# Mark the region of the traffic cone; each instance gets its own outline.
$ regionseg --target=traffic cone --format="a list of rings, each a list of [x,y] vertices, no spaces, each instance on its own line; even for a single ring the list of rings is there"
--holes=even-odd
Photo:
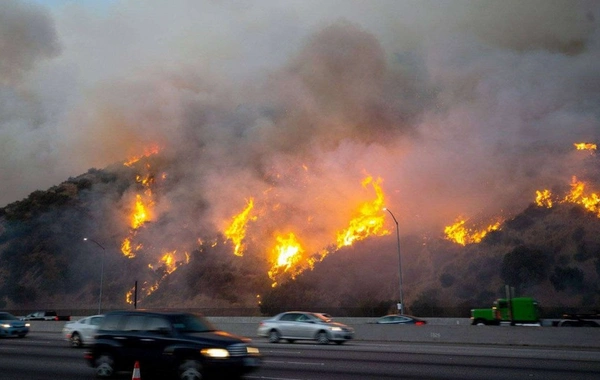
[[[140,372],[140,368],[139,361],[136,361],[134,365],[133,373],[132,376],[132,380],[141,380]]]

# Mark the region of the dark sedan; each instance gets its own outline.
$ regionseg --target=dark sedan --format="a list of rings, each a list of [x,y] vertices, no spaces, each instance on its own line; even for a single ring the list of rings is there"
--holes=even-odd
[[[387,315],[379,318],[376,322],[378,324],[398,324],[419,325],[423,325],[427,323],[425,320],[409,315],[396,314]]]

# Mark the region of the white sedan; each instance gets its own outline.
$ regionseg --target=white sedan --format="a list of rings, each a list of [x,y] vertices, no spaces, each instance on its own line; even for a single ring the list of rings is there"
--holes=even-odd
[[[94,336],[104,316],[102,315],[95,315],[87,317],[74,321],[66,322],[62,331],[63,335],[72,347],[80,347],[92,344],[93,342]]]

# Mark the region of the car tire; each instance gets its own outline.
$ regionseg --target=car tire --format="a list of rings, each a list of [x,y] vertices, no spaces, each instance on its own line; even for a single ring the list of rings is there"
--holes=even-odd
[[[317,333],[315,338],[318,343],[324,345],[329,344],[330,340],[328,335],[327,332],[323,331],[321,331]]]
[[[23,338],[27,335],[25,334],[21,334],[17,336],[20,338]]]
[[[202,370],[203,372],[202,364],[200,361],[193,359],[185,359],[180,362],[178,366],[178,379],[183,380],[199,380],[203,379]]]
[[[114,358],[111,354],[107,353],[101,353],[95,361],[95,373],[97,378],[110,378],[114,376],[115,372],[115,362]]]
[[[293,339],[287,339],[287,342],[289,343],[293,343],[296,341]]]
[[[270,343],[278,343],[281,338],[281,337],[280,333],[276,330],[271,330],[268,335],[268,339]]]
[[[70,338],[70,341],[71,347],[78,348],[82,346],[82,341],[80,336],[77,332],[73,332]]]
[[[346,341],[342,340],[338,340],[334,342],[338,345],[341,345]]]

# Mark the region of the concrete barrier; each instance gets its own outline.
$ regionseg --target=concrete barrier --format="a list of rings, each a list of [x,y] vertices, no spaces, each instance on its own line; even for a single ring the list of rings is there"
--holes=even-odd
[[[600,328],[580,327],[514,326],[471,326],[469,318],[424,318],[429,322],[425,326],[403,325],[379,325],[374,323],[375,318],[336,318],[335,320],[353,327],[355,331],[355,339],[361,341],[410,342],[435,343],[456,343],[490,345],[505,345],[567,347],[595,349],[600,349]],[[207,317],[220,329],[259,341],[263,340],[256,335],[258,324],[266,317]],[[65,322],[55,321],[31,321],[30,333],[41,332],[61,332]],[[71,320],[78,320],[76,316]]]

